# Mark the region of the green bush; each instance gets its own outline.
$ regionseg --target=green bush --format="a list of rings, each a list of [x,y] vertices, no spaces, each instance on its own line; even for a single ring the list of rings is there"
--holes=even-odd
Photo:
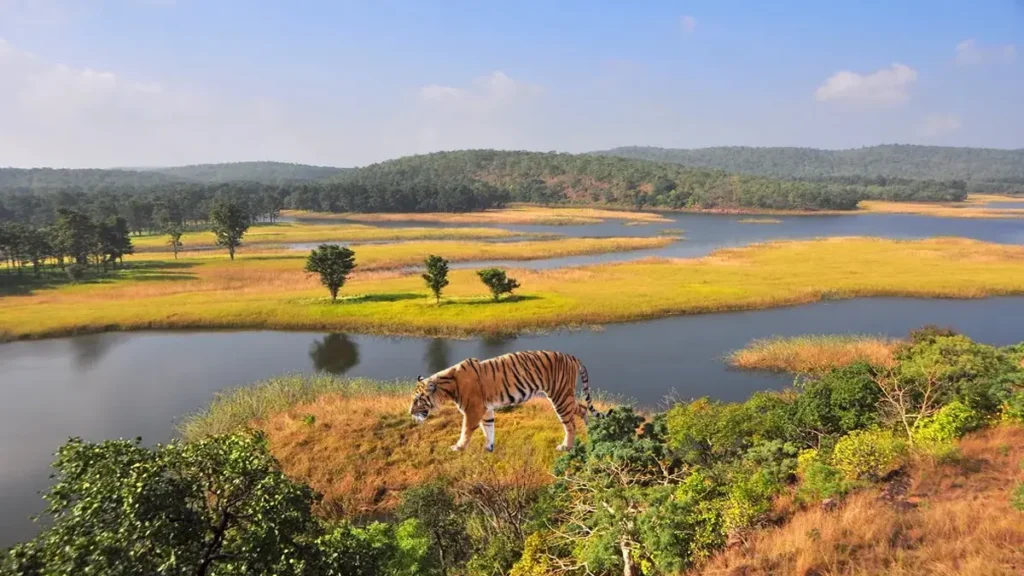
[[[742,454],[749,440],[747,428],[750,423],[740,404],[727,403],[701,398],[688,404],[678,404],[669,410],[666,417],[669,445],[684,462],[694,465],[709,465],[718,460],[733,458]]]
[[[805,502],[819,501],[829,498],[835,498],[843,496],[854,486],[846,480],[842,471],[816,459],[810,459],[806,467],[801,470],[801,482],[797,491],[798,499]]]
[[[1002,413],[1003,419],[1013,421],[1024,424],[1024,389],[1009,396],[1002,408]]]
[[[1011,496],[1011,505],[1018,511],[1024,512],[1024,482],[1018,482],[1018,483]]]
[[[920,419],[915,424],[913,435],[914,441],[926,444],[948,444],[958,439],[968,432],[976,429],[982,425],[982,420],[977,412],[959,401],[954,401],[942,407],[935,415]]]
[[[783,485],[768,472],[762,470],[748,476],[743,477],[731,485],[724,507],[723,519],[725,531],[730,532],[749,527],[755,526],[765,518],[771,510],[774,497],[781,491]]]
[[[87,269],[84,265],[75,263],[70,265],[66,267],[66,272],[68,276],[71,281],[76,282],[81,281],[85,277]]]
[[[903,462],[906,451],[906,443],[887,430],[875,428],[854,431],[838,440],[832,453],[832,462],[849,480],[878,480],[898,468]]]
[[[796,445],[778,440],[758,442],[747,451],[744,457],[744,462],[768,476],[774,483],[783,484],[789,482],[796,472],[798,463],[797,459],[799,451]]]
[[[554,568],[550,562],[548,554],[548,542],[549,534],[542,532],[538,532],[526,537],[522,554],[510,571],[509,576],[548,576],[554,572]]]
[[[858,363],[853,365],[835,369],[814,380],[803,383],[801,393],[796,400],[794,417],[797,425],[804,433],[804,440],[810,442],[820,442],[822,436],[837,436],[850,431],[876,425],[879,420],[878,403],[881,395],[880,390],[873,378],[875,369],[866,363]]]

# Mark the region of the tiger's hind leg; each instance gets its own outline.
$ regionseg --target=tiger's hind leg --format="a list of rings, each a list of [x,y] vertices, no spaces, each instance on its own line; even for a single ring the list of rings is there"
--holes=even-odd
[[[485,446],[486,450],[493,452],[494,448],[494,413],[493,409],[487,409],[480,423],[480,427],[485,436],[486,445]]]
[[[552,400],[552,404],[561,421],[564,431],[564,440],[556,449],[560,451],[565,451],[571,449],[574,444],[576,425],[575,419],[576,415],[576,411],[575,400],[568,407],[564,406],[560,407],[556,402]]]

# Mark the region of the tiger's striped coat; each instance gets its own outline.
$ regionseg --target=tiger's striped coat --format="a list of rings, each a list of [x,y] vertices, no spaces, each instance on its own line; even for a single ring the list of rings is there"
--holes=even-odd
[[[474,429],[480,426],[486,437],[486,449],[492,452],[494,445],[494,409],[523,403],[534,397],[547,396],[563,426],[565,437],[558,450],[567,450],[574,445],[576,426],[575,419],[578,415],[586,422],[591,413],[600,415],[593,406],[587,370],[576,357],[563,353],[552,351],[526,351],[507,354],[482,361],[471,358],[425,378],[420,376],[409,414],[421,422],[446,398],[455,402],[463,416],[461,436],[452,449],[461,450],[467,445]],[[585,404],[576,400],[576,378],[581,378]]]

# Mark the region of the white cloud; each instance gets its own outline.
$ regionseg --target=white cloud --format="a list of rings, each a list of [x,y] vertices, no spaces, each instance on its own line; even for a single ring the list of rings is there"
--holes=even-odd
[[[867,75],[845,70],[835,73],[816,89],[815,96],[819,102],[842,101],[861,104],[884,105],[896,105],[904,103],[910,99],[910,89],[918,79],[916,70],[900,63],[896,63]]]
[[[957,114],[945,113],[943,114],[930,114],[925,117],[919,127],[919,136],[930,139],[948,135],[958,131],[962,126],[962,120]]]
[[[977,43],[975,39],[968,39],[958,43],[955,47],[955,52],[954,63],[961,66],[972,66],[1000,60],[1005,61],[1013,61],[1016,57],[1016,48],[1013,44],[1009,44],[1001,46],[984,46]]]
[[[418,100],[405,118],[416,130],[415,152],[444,149],[467,148],[521,148],[530,146],[531,131],[528,127],[534,125],[534,113],[545,91],[539,86],[515,80],[500,70],[487,75],[475,78],[465,87],[430,85],[418,89]]]
[[[689,34],[694,32],[697,26],[697,22],[695,18],[691,15],[685,15],[681,17],[681,27],[684,33]]]

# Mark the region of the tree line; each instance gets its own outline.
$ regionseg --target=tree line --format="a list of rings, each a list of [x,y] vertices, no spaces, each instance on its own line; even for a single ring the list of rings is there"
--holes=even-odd
[[[23,275],[26,267],[30,267],[33,274],[39,277],[48,263],[55,270],[66,271],[74,279],[80,279],[86,268],[91,266],[105,270],[123,264],[123,257],[134,253],[127,221],[119,216],[97,221],[84,214],[70,210],[60,209],[55,222],[51,226],[38,227],[17,223],[0,223],[0,253],[3,257],[7,273]]]
[[[404,491],[396,511],[385,521],[349,515],[331,522],[313,514],[320,497],[308,487],[284,475],[270,453],[264,435],[246,431],[150,448],[125,440],[91,443],[74,438],[58,450],[45,525],[38,537],[0,553],[0,574],[229,574],[435,576],[668,575],[694,568],[733,541],[741,541],[780,521],[772,502],[782,495],[796,507],[835,506],[848,494],[900,477],[907,462],[917,458],[956,460],[959,437],[997,421],[1024,423],[1024,344],[1002,348],[981,344],[947,330],[928,328],[914,332],[888,365],[854,364],[799,381],[793,391],[757,393],[744,402],[721,402],[706,398],[676,403],[663,411],[643,416],[629,407],[615,407],[588,425],[587,438],[552,464],[553,482],[539,487],[527,471],[496,484],[445,477]],[[1024,512],[1024,481],[1007,491],[1008,503]],[[315,418],[306,416],[301,425],[316,426]]]
[[[549,204],[598,204],[637,208],[706,209],[852,210],[860,199],[955,201],[965,198],[968,186],[963,180],[914,180],[903,177],[882,177],[853,175],[803,176],[798,171],[786,179],[687,167],[671,163],[609,156],[481,150],[472,150],[411,156],[336,173],[317,180],[277,180],[272,183],[242,180],[206,183],[179,181],[165,174],[131,177],[143,173],[111,171],[60,171],[61,177],[38,178],[2,176],[13,169],[0,169],[0,219],[47,225],[59,208],[78,210],[100,220],[115,214],[126,219],[134,233],[154,230],[160,211],[173,212],[186,223],[202,225],[214,202],[227,199],[242,205],[254,220],[275,221],[283,208],[328,212],[463,212],[502,207],[510,201]],[[260,171],[228,170],[223,177],[260,176]],[[119,172],[117,178],[95,173]],[[194,167],[201,173],[216,168]],[[74,174],[85,172],[78,181]]]
[[[787,179],[827,180],[836,177],[873,177],[941,181],[965,181],[970,192],[1024,192],[1024,150],[1012,150],[906,145],[882,145],[844,150],[831,150],[785,147],[722,147],[691,149],[678,149],[647,147],[623,147],[597,152],[593,154],[672,163],[695,168],[721,169],[728,172]]]

